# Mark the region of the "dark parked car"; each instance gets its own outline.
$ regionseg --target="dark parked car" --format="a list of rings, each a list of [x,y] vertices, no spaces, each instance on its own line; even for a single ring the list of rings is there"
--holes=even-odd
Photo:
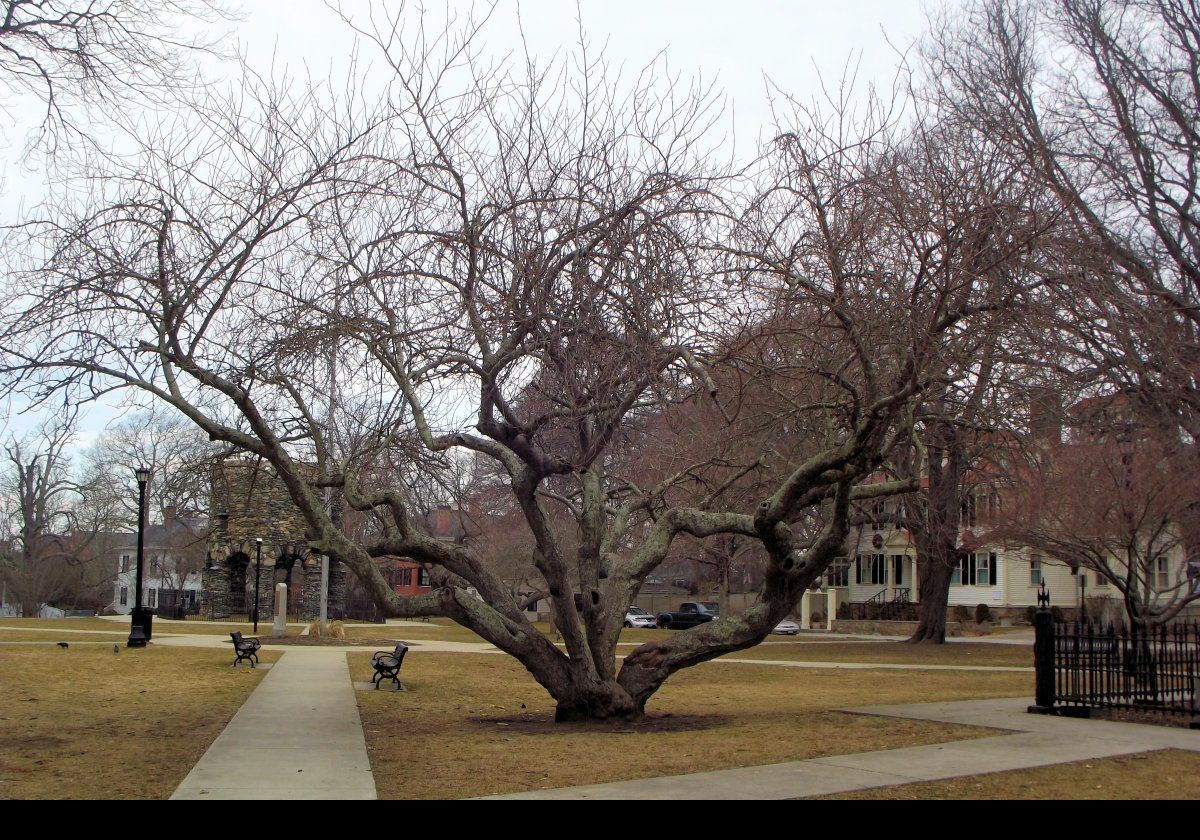
[[[676,612],[667,612],[661,613],[657,616],[659,628],[670,629],[687,629],[703,623],[710,622],[716,618],[715,613],[704,604],[697,602],[685,602],[680,605],[680,609]]]

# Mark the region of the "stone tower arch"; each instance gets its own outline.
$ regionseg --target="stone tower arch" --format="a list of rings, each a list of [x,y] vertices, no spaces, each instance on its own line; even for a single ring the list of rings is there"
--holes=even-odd
[[[298,594],[289,590],[289,613],[305,622],[319,617],[320,557],[309,550],[306,523],[283,484],[270,465],[258,459],[244,456],[231,456],[213,463],[210,478],[210,528],[207,565],[203,573],[202,612],[212,618],[223,618],[252,611],[255,562],[260,556],[259,617],[272,615],[274,583],[282,581],[299,590]],[[329,615],[333,619],[343,615],[346,589],[346,569],[341,563],[330,564]],[[261,554],[256,540],[262,539]]]

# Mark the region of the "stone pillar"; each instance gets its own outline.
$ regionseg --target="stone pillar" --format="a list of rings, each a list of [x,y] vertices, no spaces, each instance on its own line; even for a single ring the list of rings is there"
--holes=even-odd
[[[280,582],[275,585],[274,590],[274,606],[273,629],[273,636],[277,638],[286,636],[287,600],[287,584]]]
[[[304,575],[303,592],[301,600],[300,617],[302,621],[316,621],[319,615],[320,599],[321,571],[319,558],[313,555],[314,562],[306,563],[304,567]]]
[[[347,590],[348,586],[348,572],[345,566],[340,563],[330,562],[329,579],[328,602],[329,606],[328,615],[330,620],[340,620],[345,618]],[[318,588],[320,580],[320,569],[318,565],[317,572]]]
[[[201,574],[201,588],[200,611],[203,616],[215,619],[225,618],[230,615],[228,603],[229,579],[228,568],[221,563],[211,567],[206,565]]]

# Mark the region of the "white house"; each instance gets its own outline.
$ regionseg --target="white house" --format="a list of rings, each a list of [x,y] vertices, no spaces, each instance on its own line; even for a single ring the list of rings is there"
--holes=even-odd
[[[1025,547],[986,544],[964,555],[952,577],[948,602],[950,607],[963,606],[972,610],[979,604],[986,604],[994,615],[1018,617],[1037,604],[1038,590],[1044,581],[1052,605],[1070,610],[1078,608],[1084,598],[1106,597],[1114,599],[1113,609],[1120,613],[1120,591],[1101,575],[1090,569],[1077,569]],[[862,525],[850,534],[846,561],[827,570],[825,587],[843,587],[850,604],[898,604],[918,602],[918,554],[908,532],[895,524],[894,500],[875,503],[875,522]],[[1166,589],[1170,582],[1189,579],[1200,592],[1200,569],[1189,571],[1181,547],[1176,547],[1160,559],[1161,566],[1154,571],[1156,588]],[[994,497],[983,494],[970,499],[963,512],[962,533],[964,539],[983,522]]]
[[[145,530],[142,591],[143,607],[160,608],[182,603],[188,612],[197,611],[200,600],[201,577],[207,534],[207,519],[177,516],[173,508],[166,508],[163,523],[147,526]],[[117,572],[114,580],[113,598],[108,610],[122,614],[130,614],[136,602],[136,533],[118,534],[109,552]]]

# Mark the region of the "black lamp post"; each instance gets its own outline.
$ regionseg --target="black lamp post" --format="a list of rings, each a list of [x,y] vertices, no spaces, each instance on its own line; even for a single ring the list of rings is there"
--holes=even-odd
[[[262,538],[256,538],[255,584],[255,589],[253,613],[253,630],[256,634],[258,630],[259,614],[259,590],[260,578],[261,558]]]
[[[131,619],[131,631],[127,641],[127,647],[136,648],[145,647],[151,636],[150,618],[142,604],[142,595],[146,493],[146,488],[151,476],[151,468],[139,465],[134,471],[139,488],[137,548],[135,587],[135,603]]]

